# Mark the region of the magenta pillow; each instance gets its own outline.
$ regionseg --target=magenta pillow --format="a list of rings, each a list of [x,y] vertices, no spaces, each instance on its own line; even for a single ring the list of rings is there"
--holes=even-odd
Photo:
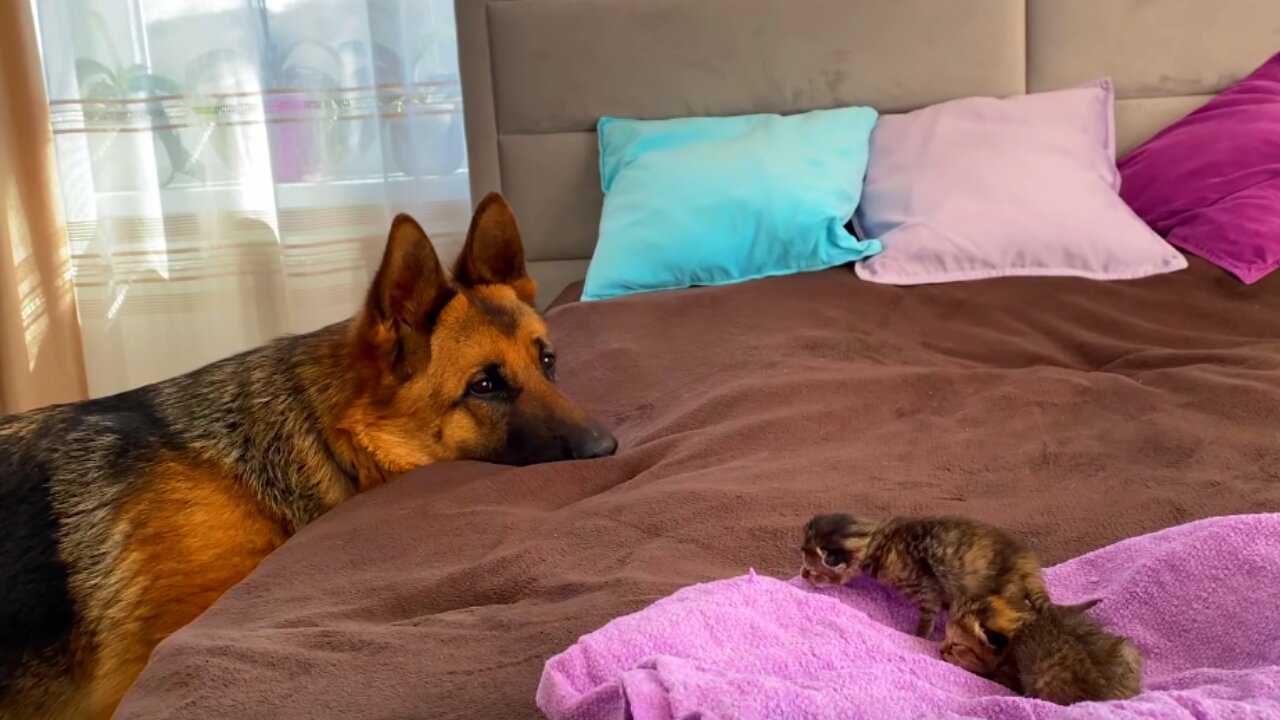
[[[1186,268],[1186,260],[1133,213],[1118,195],[1119,176],[1114,159],[1113,89],[1108,80],[1077,88],[1001,99],[969,98],[940,104],[902,115],[882,117],[873,135],[871,157],[858,218],[868,236],[882,240],[884,252],[857,264],[857,274],[866,280],[901,285],[949,282],[1007,276],[1076,276],[1105,280],[1137,278]]]
[[[1170,242],[1229,271],[1246,283],[1253,283],[1280,267],[1280,53],[1249,75],[1188,116],[1156,135],[1121,161],[1122,196],[1135,211]]]

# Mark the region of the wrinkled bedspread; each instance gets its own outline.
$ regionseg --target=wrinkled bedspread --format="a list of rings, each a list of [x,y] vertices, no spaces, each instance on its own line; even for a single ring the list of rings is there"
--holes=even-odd
[[[1280,274],[1249,287],[1194,258],[1188,271],[1130,282],[1022,278],[904,288],[861,282],[847,269],[558,307],[549,314],[566,391],[615,429],[622,450],[612,458],[515,469],[463,462],[426,468],[350,501],[298,534],[198,620],[163,643],[116,716],[123,719],[538,718],[534,697],[544,662],[596,628],[693,583],[756,572],[790,578],[798,568],[798,528],[814,512],[840,510],[869,514],[958,513],[1001,524],[1024,535],[1050,565],[1125,538],[1208,516],[1280,510]]]

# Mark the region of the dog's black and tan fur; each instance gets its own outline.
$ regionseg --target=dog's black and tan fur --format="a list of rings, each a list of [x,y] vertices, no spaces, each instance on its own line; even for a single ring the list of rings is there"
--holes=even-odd
[[[347,498],[415,467],[449,459],[475,459],[518,464],[607,455],[617,446],[611,435],[567,400],[554,386],[555,357],[544,324],[533,308],[535,286],[527,275],[515,220],[503,199],[493,194],[481,201],[450,281],[421,227],[407,216],[397,216],[365,306],[355,318],[312,333],[283,339],[170,380],[115,396],[0,418],[0,643],[0,719],[108,718],[160,640],[193,619],[298,529]]]

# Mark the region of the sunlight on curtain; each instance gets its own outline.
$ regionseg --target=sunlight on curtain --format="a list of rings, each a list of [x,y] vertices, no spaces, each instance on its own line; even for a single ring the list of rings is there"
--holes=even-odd
[[[311,330],[354,313],[378,260],[390,221],[396,212],[410,212],[423,223],[447,263],[460,246],[468,219],[469,201],[452,0],[35,0],[68,228],[90,394],[103,395],[179,374],[284,333]]]

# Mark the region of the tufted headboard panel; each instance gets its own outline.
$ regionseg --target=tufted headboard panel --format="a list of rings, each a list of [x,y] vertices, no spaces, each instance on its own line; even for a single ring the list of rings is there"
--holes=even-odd
[[[1007,95],[1067,87],[1109,75],[1117,88],[1117,129],[1121,154],[1196,107],[1280,49],[1280,0],[456,0],[473,198],[495,189],[505,193],[520,220],[530,266],[546,300],[583,274],[595,244],[601,204],[594,123],[602,115],[652,119],[697,115],[729,115],[756,112],[792,113],[846,105],[870,105],[885,113],[902,112],[949,99],[975,95]]]

